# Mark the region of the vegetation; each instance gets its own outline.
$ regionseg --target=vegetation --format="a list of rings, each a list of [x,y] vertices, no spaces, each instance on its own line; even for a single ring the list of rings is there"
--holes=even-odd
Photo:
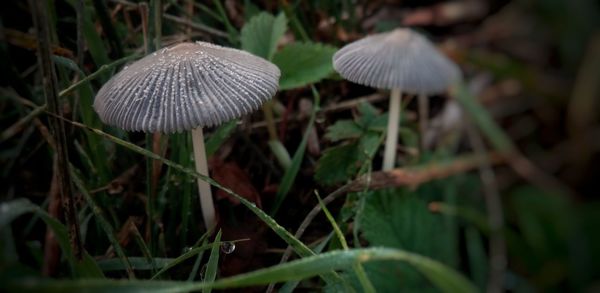
[[[225,289],[245,291],[426,292],[516,291],[591,292],[600,287],[600,203],[595,192],[599,162],[600,9],[594,1],[541,0],[429,1],[331,1],[58,0],[4,2],[0,22],[1,85],[0,90],[0,290],[15,292],[59,292],[100,291],[183,292]],[[206,130],[210,178],[195,172],[190,134],[131,133],[103,124],[91,106],[98,89],[124,66],[156,50],[179,42],[200,40],[242,49],[272,62],[281,70],[278,95],[255,114]],[[419,131],[417,96],[404,95],[396,169],[380,172],[386,130],[389,93],[345,81],[333,69],[331,58],[339,48],[370,33],[386,31],[399,26],[410,26],[434,41],[463,71],[465,81],[429,99],[429,127]],[[198,177],[213,185],[219,224],[212,232],[204,229],[195,182]]]

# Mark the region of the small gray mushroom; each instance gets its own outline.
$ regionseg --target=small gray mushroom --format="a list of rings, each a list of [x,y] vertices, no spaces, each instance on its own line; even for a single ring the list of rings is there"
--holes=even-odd
[[[261,58],[240,50],[220,46],[204,42],[181,43],[155,52],[126,67],[107,82],[97,94],[94,103],[94,108],[103,122],[130,131],[173,133],[191,130],[196,168],[199,173],[208,176],[205,148],[202,128],[206,126],[216,126],[256,110],[277,92],[280,72],[275,65]],[[210,186],[207,182],[198,179],[199,195],[204,219],[207,229],[213,228],[216,223],[214,206]]]
[[[424,37],[410,29],[399,28],[389,32],[371,35],[347,45],[337,51],[333,57],[333,68],[346,79],[356,83],[382,89],[390,89],[389,117],[384,154],[383,170],[391,170],[394,166],[398,136],[398,128],[400,120],[400,110],[402,91],[419,95],[420,114],[426,114],[427,102],[426,95],[444,92],[451,84],[460,79],[460,72],[457,66],[437,50],[433,44]]]

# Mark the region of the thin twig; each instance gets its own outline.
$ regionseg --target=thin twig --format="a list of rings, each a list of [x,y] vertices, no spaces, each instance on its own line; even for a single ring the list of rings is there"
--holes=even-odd
[[[504,292],[504,281],[506,273],[507,259],[507,255],[505,239],[503,232],[504,226],[504,221],[502,203],[498,189],[496,177],[490,163],[483,159],[482,163],[479,167],[479,171],[483,187],[484,200],[486,205],[490,230],[490,235],[489,252],[490,256],[489,269],[489,276],[487,292],[492,293],[497,293]],[[476,154],[485,154],[486,150],[485,145],[481,136],[472,124],[467,127],[470,142]]]
[[[57,156],[58,167],[59,187],[62,205],[69,234],[69,239],[75,258],[79,260],[82,258],[83,251],[75,203],[68,166],[68,149],[66,135],[63,120],[57,118],[62,116],[57,88],[58,85],[51,57],[49,33],[48,30],[49,24],[46,12],[45,2],[41,1],[30,0],[29,3],[32,10],[33,18],[37,33],[38,51],[38,60],[43,77],[42,81],[49,112],[53,114],[48,119],[53,133],[55,144],[55,152]]]

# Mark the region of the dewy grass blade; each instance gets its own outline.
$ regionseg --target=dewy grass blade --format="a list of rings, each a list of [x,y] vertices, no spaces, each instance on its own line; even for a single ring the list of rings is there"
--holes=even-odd
[[[218,267],[219,259],[219,255],[221,244],[220,242],[222,233],[221,234],[221,230],[219,230],[212,245],[211,252],[209,258],[205,275],[203,281],[209,283],[213,282],[216,278]],[[206,288],[201,291],[204,293],[209,293],[212,291],[211,288]]]
[[[218,245],[219,245],[223,242],[216,242],[216,241],[213,243],[207,244],[199,246],[188,251],[174,259],[166,265],[160,269],[157,273],[152,276],[151,280],[153,280],[157,278],[162,274],[171,268],[192,257],[198,254],[199,253],[212,248],[213,244]]]
[[[269,226],[285,241],[292,246],[299,255],[303,256],[307,256],[315,254],[308,247],[290,234],[286,229],[281,226],[272,218],[259,208],[257,208],[255,204],[250,202],[243,197],[224,187],[209,177],[199,174],[194,170],[183,166],[136,145],[116,137],[97,129],[89,127],[81,123],[70,121],[65,119],[67,122],[101,136],[109,140],[130,150],[149,158],[161,161],[164,164],[176,170],[193,177],[194,178],[199,178],[220,189],[237,199],[254,213]]]
[[[5,284],[8,291],[31,292],[151,292],[185,292],[201,290],[205,288],[221,289],[247,287],[277,282],[305,279],[334,270],[344,270],[356,263],[385,260],[406,262],[414,267],[432,282],[441,292],[477,292],[476,287],[463,276],[450,268],[434,260],[412,253],[396,249],[382,248],[366,248],[341,251],[333,251],[297,260],[267,268],[219,280],[213,283],[178,281],[142,281],[96,280],[66,280],[60,281],[44,279],[25,279],[9,280]]]
[[[264,222],[280,237],[294,249],[298,255],[305,257],[314,255],[314,252],[298,239],[281,226],[271,217],[251,202],[215,181],[209,177],[202,175],[191,169],[185,167],[136,145],[113,136],[98,129],[92,128],[80,123],[68,120],[61,117],[61,118],[75,126],[79,127],[92,132],[128,149],[152,159],[159,160],[164,164],[172,168],[195,178],[199,178],[213,186],[218,188],[237,199],[245,206],[249,209]],[[333,272],[322,277],[329,282],[338,282],[342,280],[338,275]]]

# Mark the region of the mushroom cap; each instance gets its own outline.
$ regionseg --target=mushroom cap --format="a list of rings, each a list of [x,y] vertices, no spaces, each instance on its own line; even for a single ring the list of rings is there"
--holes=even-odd
[[[457,66],[437,50],[433,44],[420,34],[410,29],[399,28],[392,31],[368,36],[345,46],[336,52],[333,57],[333,65],[335,70],[341,74],[344,78],[356,83],[383,89],[399,88],[407,92],[415,94],[433,94],[443,92],[454,82],[460,78],[460,72]]]
[[[94,102],[94,108],[103,122],[130,131],[160,132],[169,133],[184,131],[203,126],[215,126],[254,111],[274,95],[278,89],[280,70],[273,64],[261,58],[240,50],[220,46],[204,42],[181,43],[161,50],[151,54],[126,67],[113,77],[99,90]]]

